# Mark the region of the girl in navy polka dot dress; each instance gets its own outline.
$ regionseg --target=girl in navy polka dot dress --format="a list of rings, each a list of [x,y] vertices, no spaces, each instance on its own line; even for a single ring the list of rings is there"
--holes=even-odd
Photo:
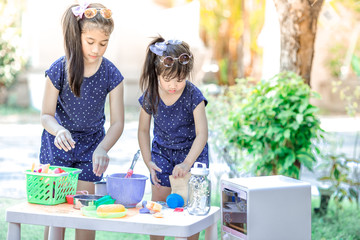
[[[200,90],[197,87],[187,80],[193,68],[194,57],[191,52],[188,44],[179,40],[172,40],[166,41],[160,36],[152,41],[149,45],[146,56],[140,81],[140,86],[144,94],[138,99],[142,107],[139,118],[138,139],[143,159],[150,172],[152,185],[152,201],[166,201],[166,197],[171,193],[171,188],[169,180],[170,174],[175,178],[180,178],[185,176],[196,161],[204,163],[209,167],[207,138],[208,140],[208,130],[205,109],[207,102]],[[154,123],[152,144],[150,144],[150,125],[152,116]]]
[[[99,3],[89,4],[84,3],[80,5],[76,4],[69,7],[65,12],[62,19],[65,49],[65,55],[54,62],[46,72],[46,84],[42,107],[41,120],[44,130],[42,136],[40,155],[41,164],[49,163],[53,165],[78,168],[82,169],[77,186],[79,190],[86,190],[90,193],[94,193],[94,182],[101,180],[102,176],[109,164],[108,152],[120,137],[123,131],[124,124],[123,77],[115,65],[103,56],[107,48],[110,36],[114,27],[111,10]],[[106,133],[104,128],[105,118],[104,109],[106,98],[109,93],[110,109],[110,127]],[[82,230],[83,239],[95,239],[95,232]]]

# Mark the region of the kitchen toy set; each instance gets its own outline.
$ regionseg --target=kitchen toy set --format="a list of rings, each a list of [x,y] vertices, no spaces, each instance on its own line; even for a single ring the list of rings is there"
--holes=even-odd
[[[187,209],[188,213],[194,215],[206,215],[210,209],[210,182],[207,178],[209,171],[204,164],[196,163],[189,174],[183,178],[171,178],[172,192],[167,197],[165,202],[143,201],[147,177],[143,175],[133,173],[134,166],[140,154],[139,150],[135,155],[127,173],[117,173],[109,175],[100,181],[95,183],[95,194],[89,194],[85,191],[76,191],[78,178],[81,169],[46,165],[42,165],[38,166],[32,165],[31,170],[26,170],[27,198],[28,202],[32,203],[48,205],[54,205],[66,202],[73,205],[74,209],[81,210],[83,216],[103,218],[118,218],[126,216],[128,208],[139,208],[139,214],[150,214],[157,218],[164,218],[163,210],[170,211],[181,212]]]
[[[33,164],[30,170],[25,171],[26,179],[27,199],[29,203],[48,205],[54,205],[66,202],[73,205],[73,209],[78,209],[85,217],[100,218],[116,218],[129,217],[139,214],[150,215],[158,219],[170,219],[168,216],[184,212],[187,216],[192,215],[199,216],[208,215],[211,209],[211,184],[208,178],[209,170],[204,163],[195,163],[188,174],[182,178],[169,177],[172,192],[168,195],[165,202],[143,200],[146,182],[149,178],[140,174],[134,174],[133,169],[138,157],[137,152],[127,173],[117,173],[109,175],[100,181],[95,183],[95,194],[89,194],[85,191],[76,191],[80,169],[46,165],[37,166]],[[294,236],[299,236],[299,239],[311,239],[311,184],[279,175],[274,176],[247,177],[221,180],[221,200],[220,204],[221,214],[221,232],[222,239],[237,240],[247,240],[266,239],[270,236],[275,237],[270,239],[290,239]]]

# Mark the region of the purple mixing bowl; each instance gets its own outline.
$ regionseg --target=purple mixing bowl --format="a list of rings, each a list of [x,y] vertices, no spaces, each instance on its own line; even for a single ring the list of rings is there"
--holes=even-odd
[[[107,177],[107,182],[106,186],[107,188],[107,192],[112,198],[116,200],[115,203],[124,205],[127,208],[131,208],[136,207],[137,203],[139,203],[142,199],[144,194],[147,177],[143,175],[138,174],[134,174],[129,178],[125,178],[126,173],[115,173]]]

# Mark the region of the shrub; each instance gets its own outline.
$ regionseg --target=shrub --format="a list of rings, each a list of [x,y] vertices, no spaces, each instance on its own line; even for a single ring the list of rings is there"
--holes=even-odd
[[[311,171],[316,160],[314,154],[314,150],[319,151],[312,141],[321,137],[322,130],[320,127],[320,120],[315,114],[318,110],[318,108],[310,104],[310,97],[319,97],[319,95],[312,91],[308,85],[304,83],[303,79],[294,73],[290,72],[283,72],[268,80],[264,80],[252,87],[241,104],[232,108],[230,115],[231,128],[227,129],[227,134],[229,141],[241,150],[245,150],[252,158],[254,162],[253,171],[258,175],[272,175],[280,174],[296,178],[299,178],[300,167],[303,165]]]

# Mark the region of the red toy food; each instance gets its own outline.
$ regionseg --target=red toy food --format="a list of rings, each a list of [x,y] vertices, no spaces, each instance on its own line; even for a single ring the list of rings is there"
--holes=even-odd
[[[60,168],[56,168],[54,171],[55,175],[56,174],[64,173],[65,171],[64,170]]]

